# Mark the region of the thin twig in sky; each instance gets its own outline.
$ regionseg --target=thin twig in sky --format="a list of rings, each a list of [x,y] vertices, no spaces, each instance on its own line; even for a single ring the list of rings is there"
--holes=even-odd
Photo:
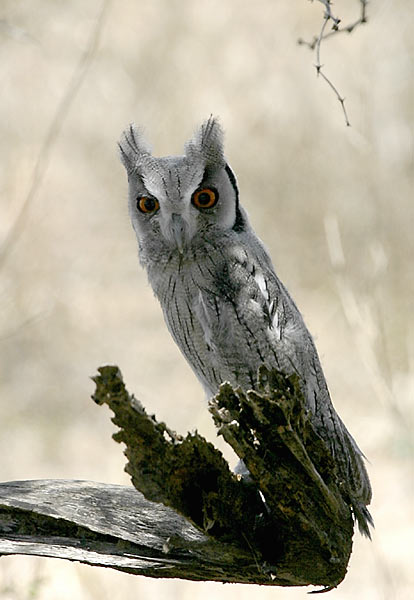
[[[332,14],[331,4],[331,0],[318,0],[325,6],[324,20],[319,35],[314,37],[310,43],[300,38],[297,42],[301,45],[305,45],[316,53],[316,62],[315,66],[318,77],[320,75],[324,81],[328,84],[335,94],[341,105],[345,120],[346,125],[350,126],[349,120],[345,105],[345,99],[340,93],[329,77],[322,71],[323,67],[320,60],[321,48],[321,43],[328,38],[342,32],[346,32],[350,33],[358,26],[367,22],[366,12],[367,0],[360,0],[361,9],[359,19],[343,27],[338,27],[341,20]],[[331,31],[325,32],[328,21],[332,21],[333,25]]]

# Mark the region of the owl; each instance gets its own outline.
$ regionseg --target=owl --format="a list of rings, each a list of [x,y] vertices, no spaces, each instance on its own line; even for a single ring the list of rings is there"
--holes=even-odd
[[[131,125],[123,134],[119,144],[121,160],[127,171],[129,186],[129,212],[138,243],[140,262],[146,270],[150,284],[161,305],[167,326],[176,343],[209,396],[215,395],[224,381],[245,391],[255,388],[258,369],[261,364],[288,374],[296,373],[300,379],[307,412],[317,432],[328,446],[336,463],[345,498],[351,506],[361,532],[369,537],[372,519],[367,507],[371,498],[371,487],[361,451],[334,409],[314,342],[293,299],[277,276],[268,253],[250,225],[247,214],[240,202],[237,180],[224,155],[222,129],[217,119],[212,117],[206,120],[186,144],[183,156],[154,157],[140,130]]]

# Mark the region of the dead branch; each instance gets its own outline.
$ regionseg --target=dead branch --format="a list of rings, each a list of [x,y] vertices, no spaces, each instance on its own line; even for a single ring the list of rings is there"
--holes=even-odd
[[[233,547],[216,543],[171,509],[161,504],[150,502],[132,487],[84,481],[60,480],[43,480],[0,483],[0,555],[23,554],[65,559],[95,566],[108,567],[134,574],[154,577],[225,581],[249,580],[258,577],[256,566],[248,553],[244,553]],[[222,559],[227,565],[228,571],[221,568]],[[261,583],[268,583],[267,578],[263,576]]]
[[[285,586],[314,585],[330,589],[338,585],[345,576],[352,546],[353,526],[351,511],[342,496],[334,462],[324,442],[318,437],[304,411],[304,404],[297,378],[261,368],[256,390],[245,394],[224,383],[209,407],[220,433],[243,460],[251,475],[248,481],[233,474],[220,452],[197,433],[180,436],[148,414],[139,402],[126,389],[118,367],[107,366],[99,368],[93,399],[99,404],[107,404],[114,414],[113,421],[119,429],[113,439],[126,445],[127,468],[136,489],[85,482],[16,482],[0,485],[0,554],[31,554],[64,558],[154,577],[169,577]]]

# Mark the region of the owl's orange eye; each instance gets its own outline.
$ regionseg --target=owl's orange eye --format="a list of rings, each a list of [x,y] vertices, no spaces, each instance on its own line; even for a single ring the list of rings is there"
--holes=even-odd
[[[137,199],[137,208],[140,212],[148,214],[156,212],[159,208],[159,203],[157,199],[152,197],[147,196],[143,196]]]
[[[206,209],[211,208],[217,203],[218,199],[218,193],[216,189],[212,188],[201,188],[196,190],[192,196],[192,202],[195,207],[199,209]]]

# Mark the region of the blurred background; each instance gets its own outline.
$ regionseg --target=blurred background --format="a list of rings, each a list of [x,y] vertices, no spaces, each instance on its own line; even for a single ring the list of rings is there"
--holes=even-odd
[[[352,128],[346,127],[339,102],[326,83],[315,77],[315,53],[296,43],[299,37],[311,41],[323,23],[323,5],[316,1],[160,0],[123,1],[39,0],[32,2],[2,0],[0,8],[0,433],[1,479],[69,478],[128,484],[121,447],[110,439],[114,430],[107,407],[98,407],[89,399],[94,387],[90,378],[101,364],[118,364],[128,386],[149,410],[181,433],[196,429],[230,455],[216,435],[200,387],[166,330],[160,309],[139,266],[135,239],[127,213],[127,181],[115,147],[122,130],[131,120],[144,127],[157,155],[177,154],[199,123],[211,114],[219,115],[226,132],[226,151],[254,227],[272,255],[277,272],[295,298],[315,339],[337,410],[367,455],[374,492],[372,511],[376,525],[372,543],[356,535],[348,574],[331,599],[407,599],[413,592],[413,399],[414,377],[413,274],[414,241],[413,176],[413,7],[404,0],[378,0],[368,3],[368,23],[349,34],[338,35],[321,44],[321,59],[326,73],[344,97]],[[205,598],[303,598],[306,590],[147,579],[52,559],[9,557],[0,559],[0,596],[1,600],[60,599]],[[345,25],[359,18],[360,2],[337,0],[334,9]]]

